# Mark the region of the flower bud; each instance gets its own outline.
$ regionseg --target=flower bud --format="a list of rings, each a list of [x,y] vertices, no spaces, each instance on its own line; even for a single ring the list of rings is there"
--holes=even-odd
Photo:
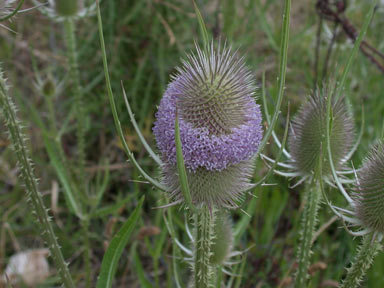
[[[222,212],[218,212],[216,216],[214,227],[214,235],[215,235],[211,249],[212,254],[210,258],[210,263],[214,265],[221,265],[228,259],[232,249],[233,241],[232,224],[227,214]]]
[[[192,54],[188,56],[188,61],[184,61],[182,67],[177,69],[178,73],[172,79],[162,99],[156,116],[157,120],[153,129],[163,162],[163,182],[171,188],[171,196],[176,200],[182,199],[178,177],[176,173],[175,123],[176,111],[179,116],[180,135],[183,153],[192,199],[195,204],[202,203],[209,205],[232,205],[249,186],[248,182],[252,171],[253,157],[257,151],[262,137],[261,116],[260,109],[253,97],[256,90],[251,72],[245,65],[244,60],[227,48],[215,49],[212,44],[208,51],[204,52],[197,47],[197,55]]]
[[[298,171],[304,175],[309,175],[313,174],[320,161],[322,161],[322,172],[324,176],[330,175],[331,171],[328,158],[326,134],[327,116],[327,89],[321,91],[317,90],[299,110],[297,115],[293,120],[291,132],[289,136],[288,143],[294,166]],[[330,125],[330,143],[334,165],[336,170],[342,166],[344,159],[352,147],[355,134],[353,119],[348,110],[344,98],[341,97],[338,101],[332,101],[332,109],[333,117]]]
[[[41,90],[42,90],[43,95],[45,95],[49,97],[53,97],[55,95],[56,91],[56,83],[51,78],[47,78],[42,84]]]
[[[56,13],[60,16],[67,17],[76,16],[78,12],[82,7],[83,5],[82,0],[55,0],[54,3]]]
[[[384,145],[382,141],[371,149],[367,157],[364,161],[362,167],[357,174],[357,181],[353,196],[355,204],[356,217],[364,224],[365,228],[370,228],[377,232],[384,233]]]

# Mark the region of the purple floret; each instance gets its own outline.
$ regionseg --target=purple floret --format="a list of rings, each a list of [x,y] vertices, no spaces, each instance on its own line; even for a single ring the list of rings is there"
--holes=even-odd
[[[194,171],[199,167],[203,167],[208,170],[212,171],[214,170],[219,171],[245,160],[249,160],[257,151],[262,138],[263,132],[261,123],[262,118],[259,106],[255,103],[254,98],[250,96],[244,96],[247,103],[245,111],[246,118],[244,122],[240,125],[231,129],[231,133],[219,135],[214,135],[210,133],[206,127],[195,127],[182,119],[179,119],[180,129],[180,136],[182,145],[185,164],[187,168]],[[181,79],[177,78],[170,83],[161,101],[156,117],[157,119],[154,126],[153,131],[157,141],[157,145],[162,155],[163,160],[170,164],[176,164],[175,130],[176,102],[181,92],[177,82]]]

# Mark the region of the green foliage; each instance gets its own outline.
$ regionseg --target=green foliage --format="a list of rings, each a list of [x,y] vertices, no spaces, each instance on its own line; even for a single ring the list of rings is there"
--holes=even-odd
[[[101,288],[112,287],[113,282],[117,267],[118,263],[120,259],[124,249],[130,239],[131,235],[140,216],[142,205],[143,205],[144,197],[142,197],[137,206],[130,216],[126,221],[123,226],[119,231],[112,239],[109,245],[107,250],[104,255],[99,276],[96,287]]]
[[[157,164],[145,153],[131,124],[133,117],[149,147],[155,147],[151,130],[157,104],[179,60],[194,47],[194,42],[203,40],[194,5],[189,1],[176,1],[130,0],[130,1],[101,1],[105,47],[110,75],[108,92],[115,91],[113,100],[106,96],[97,22],[96,16],[77,21],[76,30],[79,78],[83,87],[87,134],[86,141],[86,198],[68,188],[67,181],[80,182],[73,176],[78,170],[75,106],[68,81],[68,69],[61,23],[51,23],[36,10],[20,13],[11,22],[1,22],[17,31],[18,35],[9,33],[1,28],[0,58],[13,85],[14,100],[20,109],[18,116],[28,125],[24,132],[30,140],[30,148],[45,206],[51,206],[58,227],[55,231],[65,256],[72,259],[70,267],[76,287],[85,285],[85,263],[78,253],[83,253],[83,231],[75,211],[67,201],[68,191],[74,194],[74,201],[89,218],[89,240],[92,251],[92,286],[96,286],[96,277],[104,254],[103,243],[110,242],[121,220],[130,216],[142,194],[147,195],[141,216],[136,225],[138,237],[131,237],[116,269],[114,280],[117,287],[139,287],[149,283],[154,287],[186,287],[190,267],[183,259],[185,255],[174,243],[175,237],[183,243],[189,243],[184,224],[184,213],[176,207],[165,211],[151,208],[168,204],[161,192],[166,187],[144,184],[158,175]],[[271,112],[282,116],[276,118],[274,127],[279,140],[283,138],[288,101],[293,115],[313,87],[314,47],[318,17],[313,2],[299,0],[294,2],[291,9],[289,52],[286,57],[287,66],[285,84],[276,85],[276,79],[282,80],[279,42],[287,26],[282,30],[283,5],[281,1],[199,1],[197,3],[209,38],[226,40],[246,56],[246,61],[253,71],[258,83],[262,83],[262,75],[265,70],[265,101]],[[270,185],[259,186],[255,197],[246,197],[242,209],[253,217],[249,218],[239,209],[232,212],[235,220],[236,241],[235,249],[243,250],[249,248],[242,262],[231,267],[231,272],[242,277],[222,275],[228,287],[285,287],[295,274],[294,261],[295,241],[300,224],[300,208],[304,187],[289,188],[296,180],[288,181],[270,173],[261,160],[256,163],[255,182],[262,180]],[[358,167],[370,144],[383,133],[382,75],[356,47],[353,58],[349,58],[351,46],[340,29],[329,63],[329,74],[341,74],[346,66],[350,67],[344,78],[343,92],[347,94],[358,125],[362,122],[362,101],[367,112],[361,144],[353,157],[354,167]],[[13,179],[17,158],[4,134],[0,133],[0,190],[1,232],[0,263],[2,270],[18,244],[22,250],[41,246],[40,236],[23,195],[22,182]],[[312,270],[310,287],[320,287],[326,280],[339,281],[354,255],[356,246],[359,242],[348,235],[337,220],[320,234],[312,249],[312,263],[327,265],[325,270]],[[32,88],[36,73],[34,66],[43,73],[47,71],[64,82],[64,92],[51,98],[55,119],[50,116],[48,101]],[[371,1],[349,1],[345,15],[360,32],[365,18],[370,15]],[[384,44],[382,8],[378,8],[369,26],[364,39],[381,51]],[[379,253],[363,281],[366,287],[382,288],[384,262],[383,253]],[[271,137],[266,137],[262,153],[278,159],[280,149],[273,146]],[[326,187],[331,203],[345,207],[345,202],[335,189]],[[326,51],[329,40],[324,32],[320,49],[319,71],[323,68]],[[318,214],[319,227],[334,217],[330,209],[321,209]],[[60,286],[60,277],[52,276],[40,287]],[[124,84],[131,111],[127,113],[121,87],[121,79]],[[163,214],[172,227],[172,233],[168,232],[164,224]],[[330,32],[334,24],[324,20],[322,25]],[[271,119],[266,124],[267,135],[272,136]],[[138,176],[140,168],[149,176],[143,179]],[[59,182],[58,193],[51,189]],[[131,161],[126,163],[126,148]],[[282,101],[278,96],[285,92]],[[28,8],[26,0],[22,8]],[[118,127],[118,138],[114,124]],[[51,129],[57,127],[56,133]]]

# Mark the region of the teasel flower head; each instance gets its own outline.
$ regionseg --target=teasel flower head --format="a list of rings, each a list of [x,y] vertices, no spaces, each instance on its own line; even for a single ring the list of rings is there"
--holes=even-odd
[[[174,200],[182,200],[176,165],[175,128],[176,114],[179,118],[180,134],[183,153],[192,200],[196,204],[200,204],[224,206],[234,206],[239,197],[250,187],[249,181],[253,168],[253,159],[262,138],[261,115],[260,108],[255,102],[255,85],[251,72],[245,64],[244,59],[227,47],[214,48],[213,43],[205,52],[196,46],[196,54],[191,53],[178,69],[163,96],[156,116],[156,120],[153,130],[163,162],[163,182],[171,191],[171,195]]]
[[[353,183],[351,196],[348,194],[342,186],[338,187],[349,204],[349,208],[347,209],[334,206],[326,199],[334,213],[342,219],[346,225],[347,231],[354,236],[362,236],[371,233],[380,241],[383,239],[384,231],[384,143],[380,142],[371,148],[360,169],[354,171],[356,180]],[[349,226],[354,227],[358,227],[357,231],[350,230]]]
[[[37,0],[33,0],[34,4],[39,7],[39,9],[42,13],[50,18],[55,21],[61,22],[69,18],[77,19],[86,17],[94,15],[96,10],[96,2],[89,0],[49,0],[47,6]]]
[[[277,162],[276,165],[285,169],[273,169],[276,174],[290,178],[298,177],[300,179],[290,188],[293,188],[310,179],[317,173],[327,183],[334,186],[333,176],[333,172],[339,177],[340,183],[350,183],[350,179],[344,176],[355,172],[347,167],[346,162],[350,159],[357,148],[362,135],[362,129],[355,142],[355,131],[354,120],[349,108],[343,96],[335,100],[335,97],[328,98],[330,95],[329,87],[325,85],[322,91],[318,88],[309,96],[307,100],[300,108],[292,122],[288,139],[288,151],[283,148],[275,133],[272,133],[275,143],[283,152],[287,159],[285,162]],[[329,160],[327,131],[328,117],[330,117],[329,141],[334,171],[332,169]],[[259,154],[263,159],[273,164],[276,161],[263,154]],[[330,109],[330,116],[328,116],[327,105],[330,100]],[[321,173],[318,171],[321,166]]]
[[[362,166],[357,173],[357,178],[355,188],[352,197],[355,204],[355,208],[356,218],[360,220],[363,226],[379,233],[384,234],[384,143],[380,142],[372,147]]]
[[[303,175],[309,175],[313,174],[320,161],[322,161],[322,174],[326,177],[331,174],[331,170],[327,150],[326,132],[327,118],[327,102],[328,92],[326,87],[321,90],[317,89],[301,107],[298,112],[292,123],[291,130],[288,141],[292,164],[296,171]],[[331,105],[333,116],[330,126],[330,142],[333,162],[336,170],[341,169],[346,160],[348,154],[353,146],[355,136],[354,121],[342,96],[337,101],[333,100]]]

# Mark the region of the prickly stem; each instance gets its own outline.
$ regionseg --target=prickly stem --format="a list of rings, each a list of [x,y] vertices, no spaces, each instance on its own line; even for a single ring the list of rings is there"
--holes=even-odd
[[[194,288],[213,288],[215,282],[215,267],[210,263],[210,259],[212,254],[211,247],[214,241],[214,226],[216,214],[217,212],[215,207],[209,208],[204,204],[195,214],[195,240],[194,263]]]
[[[75,287],[67,266],[66,264],[52,226],[50,222],[50,218],[44,204],[40,193],[38,190],[38,181],[34,175],[33,170],[33,164],[30,158],[25,142],[25,136],[23,135],[21,126],[16,116],[16,108],[11,99],[8,93],[8,88],[2,72],[0,70],[0,108],[2,112],[4,121],[8,131],[18,163],[20,171],[20,177],[25,186],[26,194],[28,202],[32,205],[32,210],[36,216],[39,224],[42,230],[42,236],[46,242],[61,278],[65,288]]]
[[[295,281],[295,288],[307,287],[306,286],[308,275],[307,271],[310,264],[310,258],[312,253],[311,249],[312,243],[311,243],[315,229],[317,221],[317,216],[320,199],[320,193],[317,181],[313,180],[311,184],[308,188],[306,192],[306,196],[304,209],[301,222],[300,233],[300,240],[299,247],[297,253],[298,268]]]
[[[79,178],[83,184],[85,181],[85,157],[86,159],[85,150],[85,114],[83,94],[82,88],[80,84],[80,76],[78,64],[78,58],[76,45],[75,28],[74,22],[72,18],[66,18],[64,25],[65,37],[67,48],[67,55],[69,63],[69,77],[71,82],[74,101],[74,105],[77,119],[76,120],[76,135],[78,143],[77,151],[78,155],[79,174]]]
[[[357,254],[354,259],[350,268],[347,268],[347,276],[342,282],[339,287],[342,288],[352,288],[359,287],[361,282],[367,271],[370,267],[373,262],[373,259],[382,248],[381,244],[372,237],[372,235],[366,235],[362,240],[362,242],[359,247]]]

